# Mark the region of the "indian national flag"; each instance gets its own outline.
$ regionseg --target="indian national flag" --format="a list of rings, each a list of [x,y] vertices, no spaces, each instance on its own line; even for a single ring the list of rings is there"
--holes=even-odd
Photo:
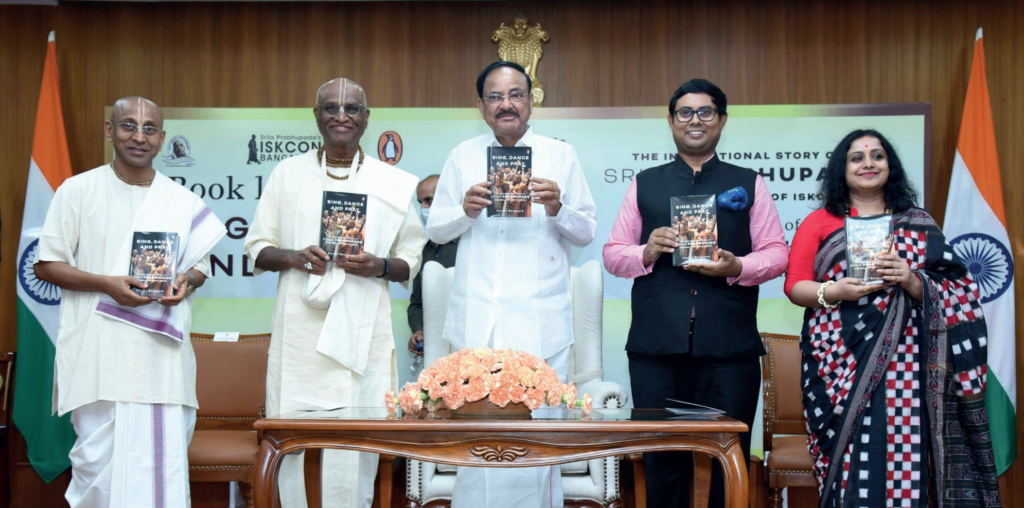
[[[986,402],[998,471],[1001,475],[1014,461],[1016,454],[1015,416],[1016,405],[1014,273],[1011,246],[1007,232],[1002,189],[985,68],[982,31],[979,27],[976,36],[973,59],[952,174],[944,224],[944,233],[980,288],[981,300],[988,327],[988,368]]]
[[[69,452],[76,438],[68,415],[60,419],[51,415],[55,351],[59,322],[60,289],[36,278],[33,268],[38,250],[39,235],[55,191],[72,173],[61,108],[54,33],[50,31],[38,107],[25,202],[24,215],[17,259],[17,360],[13,415],[14,423],[26,439],[30,463],[44,481],[50,482],[70,466]]]

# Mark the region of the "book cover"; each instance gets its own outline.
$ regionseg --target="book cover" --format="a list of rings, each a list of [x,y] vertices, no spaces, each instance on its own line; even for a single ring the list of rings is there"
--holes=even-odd
[[[707,415],[713,417],[719,415],[724,415],[725,411],[723,410],[690,402],[668,398],[666,398],[667,401],[681,406],[683,407],[666,407],[666,410],[677,415]]]
[[[357,255],[363,253],[364,239],[364,225],[366,220],[367,204],[367,194],[324,191],[323,200],[319,245],[328,255],[330,260],[339,260],[348,255]]]
[[[878,256],[891,250],[893,238],[893,223],[891,214],[878,215],[859,217],[846,217],[844,224],[846,236],[847,275],[860,280],[867,284],[884,284],[883,275],[879,273]]]
[[[487,207],[487,217],[531,217],[531,201],[528,187],[532,172],[532,147],[488,147],[488,171],[487,178],[491,185],[490,189],[492,193],[490,197],[492,204]]]
[[[672,228],[677,234],[679,246],[673,254],[673,266],[679,266],[694,263],[718,262],[717,206],[715,194],[703,195],[679,196],[670,198]]]
[[[133,291],[142,296],[155,299],[167,296],[173,296],[173,284],[177,268],[179,241],[178,233],[152,232],[134,232],[129,271],[130,276],[147,285],[146,289],[132,287]]]

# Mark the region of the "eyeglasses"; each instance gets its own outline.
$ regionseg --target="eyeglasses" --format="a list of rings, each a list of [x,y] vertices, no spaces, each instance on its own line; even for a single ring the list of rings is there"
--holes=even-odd
[[[119,126],[123,131],[133,135],[140,128],[137,124],[129,122],[120,123],[116,122],[112,122],[115,126]],[[151,125],[143,125],[141,129],[143,133],[146,137],[153,137],[164,131],[163,130]]]
[[[521,102],[529,95],[519,91],[514,91],[506,95],[504,95],[497,93],[492,93],[484,97],[486,101],[492,104],[498,104],[502,102],[507,98],[511,101],[517,103]]]
[[[706,123],[713,121],[715,118],[718,110],[714,108],[701,108],[696,110],[689,108],[680,108],[674,112],[675,119],[682,123],[689,122],[693,117],[695,113],[700,121]]]
[[[366,108],[363,104],[353,103],[346,104],[344,107],[334,103],[329,103],[325,105],[318,105],[318,107],[324,114],[330,118],[336,117],[343,111],[348,116],[354,118],[360,115]]]

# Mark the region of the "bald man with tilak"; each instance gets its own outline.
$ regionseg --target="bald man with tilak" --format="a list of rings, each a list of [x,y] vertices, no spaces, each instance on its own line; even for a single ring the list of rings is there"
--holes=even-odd
[[[71,451],[72,481],[65,495],[70,507],[190,507],[187,454],[196,418],[195,358],[189,338],[193,293],[210,275],[209,250],[227,233],[224,226],[199,197],[155,170],[151,162],[159,154],[165,138],[162,110],[153,102],[138,96],[117,100],[105,125],[106,140],[114,145],[114,161],[68,179],[56,190],[39,239],[35,276],[62,288],[59,329],[55,355],[54,412],[60,415],[70,412],[77,439]],[[177,240],[167,247],[167,267],[177,262],[168,291],[145,297],[148,273],[132,277],[131,251],[157,250],[170,238]],[[163,244],[136,244],[137,234],[144,232],[151,238],[164,238]]]
[[[317,92],[313,113],[324,145],[280,162],[270,175],[245,242],[245,253],[255,261],[255,273],[279,272],[268,367],[266,408],[268,416],[312,408],[383,408],[385,391],[397,388],[397,370],[391,319],[389,280],[407,287],[420,268],[421,254],[426,239],[413,202],[418,181],[415,176],[367,155],[359,145],[371,117],[364,89],[348,79],[338,78],[323,84]],[[350,451],[323,450],[321,496],[324,508],[370,508],[378,455]],[[363,243],[360,254],[336,255],[347,250],[359,253],[359,248],[339,249],[321,242],[322,217],[333,215],[334,211],[351,212],[354,202],[359,213],[364,202]],[[283,458],[278,483],[283,508],[306,508],[302,454],[290,454]]]

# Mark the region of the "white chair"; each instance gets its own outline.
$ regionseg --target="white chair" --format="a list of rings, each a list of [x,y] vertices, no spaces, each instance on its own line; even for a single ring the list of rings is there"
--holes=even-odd
[[[589,261],[579,268],[571,268],[570,283],[573,302],[573,325],[575,341],[570,353],[569,380],[575,382],[581,395],[587,393],[592,395],[595,408],[620,408],[627,402],[627,394],[621,385],[603,380],[602,355],[603,271],[598,261]],[[608,507],[619,501],[619,466],[617,456],[561,465],[563,491],[567,505]],[[436,262],[427,262],[423,268],[424,346],[424,364],[429,365],[435,360],[456,351],[442,336],[455,269],[446,269]],[[448,506],[454,489],[456,468],[452,466],[409,460],[407,472],[407,495],[409,508]]]

